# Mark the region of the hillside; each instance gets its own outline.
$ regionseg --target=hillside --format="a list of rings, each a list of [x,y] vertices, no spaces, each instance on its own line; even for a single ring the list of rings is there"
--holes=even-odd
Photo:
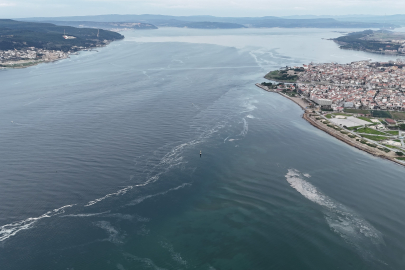
[[[395,54],[405,54],[405,48],[404,46],[405,42],[405,33],[397,32],[393,32],[385,30],[374,31],[372,30],[365,30],[365,31],[350,33],[344,36],[339,37],[333,40],[339,44],[341,49],[348,49],[365,51],[378,53]]]
[[[29,47],[32,47],[49,50],[72,51],[80,50],[78,47],[87,48],[104,45],[105,43],[125,38],[121,34],[110,31],[86,28],[78,28],[67,26],[59,26],[49,23],[44,23],[24,22],[4,19],[0,19],[0,50],[18,50]],[[63,38],[64,33],[75,38],[69,39]]]
[[[84,21],[42,21],[45,23],[51,23],[56,25],[65,26],[69,26],[83,28],[95,28],[100,29],[120,31],[123,30],[147,30],[158,29],[155,25],[147,23],[127,22],[106,22]]]

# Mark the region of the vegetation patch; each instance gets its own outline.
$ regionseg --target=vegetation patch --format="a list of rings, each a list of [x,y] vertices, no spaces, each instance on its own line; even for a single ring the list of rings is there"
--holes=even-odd
[[[330,119],[332,118],[332,115],[330,114],[328,114],[324,116],[327,118]]]
[[[380,136],[366,135],[362,135],[362,137],[372,140],[377,141],[387,140],[388,138],[389,137]]]
[[[0,50],[16,50],[24,49],[28,47],[32,47],[49,50],[60,50],[65,52],[70,51],[75,51],[79,50],[78,47],[83,47],[87,48],[105,45],[104,40],[110,41],[122,39],[125,37],[120,34],[115,32],[99,29],[85,28],[78,28],[67,26],[59,26],[48,23],[44,23],[24,22],[5,19],[0,19]],[[70,36],[74,36],[74,39],[64,39],[63,36],[65,32]]]
[[[392,135],[399,135],[399,132],[397,131],[384,131],[384,132],[389,134]]]
[[[287,70],[274,70],[276,71],[272,71],[265,75],[265,78],[269,80],[294,83],[295,82],[298,80],[298,75],[290,75]]]
[[[371,128],[361,128],[357,129],[357,132],[360,133],[372,134],[379,135],[386,135],[385,133],[375,130]]]
[[[386,111],[372,110],[371,109],[371,114],[373,117],[384,118],[392,118],[392,117],[390,113],[391,112]]]
[[[368,110],[352,109],[345,109],[344,111],[348,113],[363,114],[365,115],[370,114],[370,111]]]
[[[377,148],[380,150],[386,152],[386,153],[391,152],[389,149],[385,148]]]
[[[399,149],[396,147],[391,145],[385,144],[386,147],[393,149]]]
[[[347,129],[352,130],[358,130],[356,129],[361,128],[364,126],[356,126],[352,127],[347,127]]]

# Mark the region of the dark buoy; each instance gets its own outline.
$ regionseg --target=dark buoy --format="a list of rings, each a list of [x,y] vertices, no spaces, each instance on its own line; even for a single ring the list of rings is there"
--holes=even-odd
[[[201,149],[200,152],[200,159],[202,155]]]

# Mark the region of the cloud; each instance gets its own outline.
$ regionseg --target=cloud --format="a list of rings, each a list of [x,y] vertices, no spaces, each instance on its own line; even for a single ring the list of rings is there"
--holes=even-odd
[[[8,2],[0,1],[0,7],[9,7],[16,6],[16,4],[14,3]]]

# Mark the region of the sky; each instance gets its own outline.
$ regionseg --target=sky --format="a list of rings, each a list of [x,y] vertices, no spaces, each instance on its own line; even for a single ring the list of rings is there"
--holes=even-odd
[[[238,17],[247,16],[251,17],[262,16],[318,15],[337,15],[360,14],[384,15],[399,14],[401,10],[405,13],[405,0],[79,0],[0,0],[0,18],[50,17],[65,16],[99,15],[102,14],[152,14],[175,15],[209,15],[229,17]]]

